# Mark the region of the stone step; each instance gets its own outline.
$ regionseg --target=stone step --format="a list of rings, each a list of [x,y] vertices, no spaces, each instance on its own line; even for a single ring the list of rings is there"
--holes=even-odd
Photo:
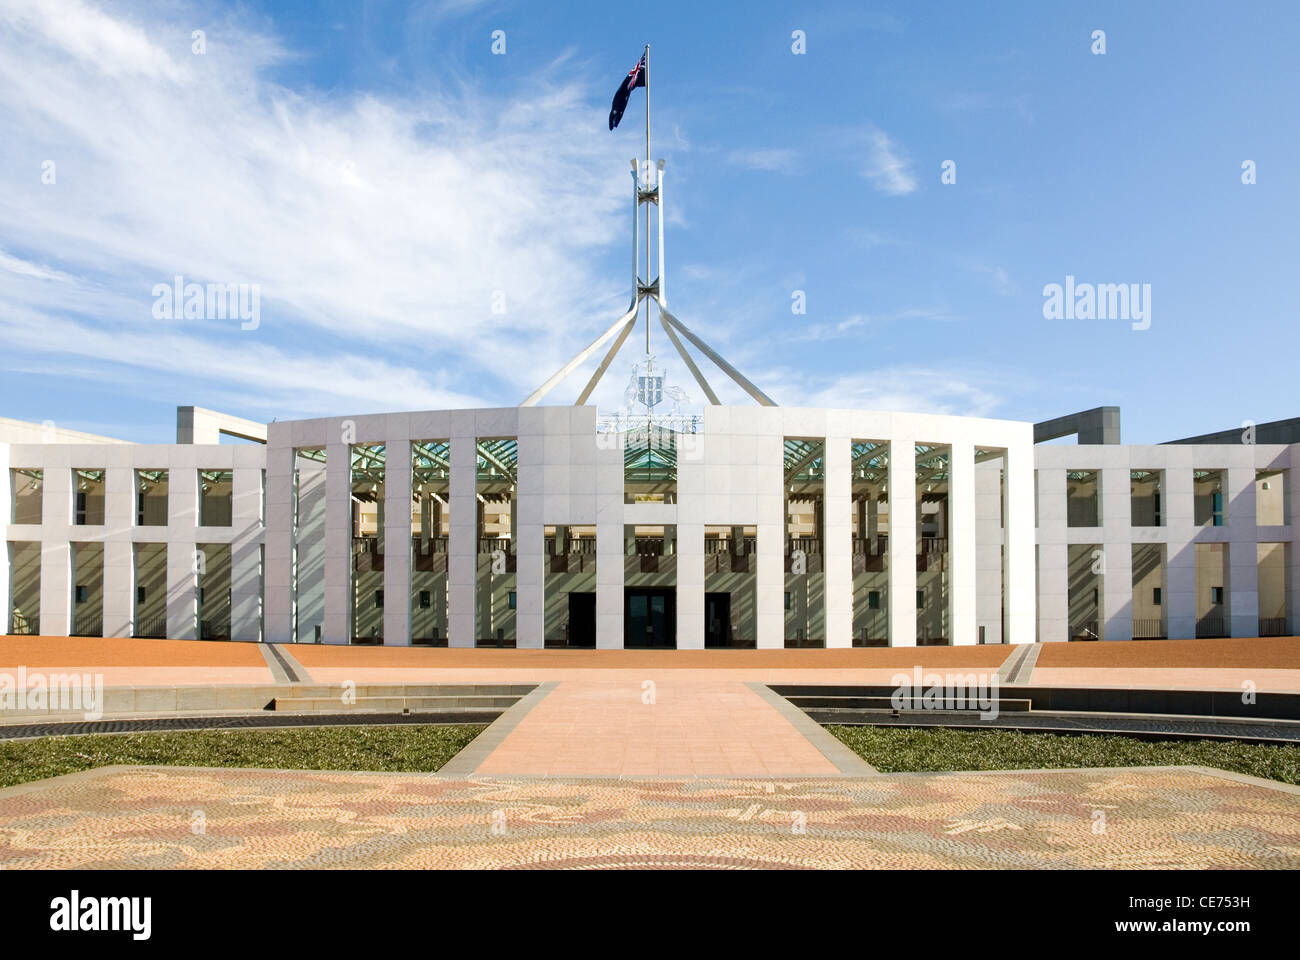
[[[892,698],[883,696],[820,696],[791,696],[787,698],[790,703],[802,709],[831,708],[882,710],[896,709]],[[915,706],[905,697],[902,712],[922,712],[938,710],[949,712],[981,712],[981,708],[975,705],[974,698],[968,698],[964,707],[950,706],[940,702],[934,707],[925,707],[918,696]],[[1000,712],[1030,712],[1032,702],[1028,699],[1010,698],[998,698],[991,703]]]
[[[430,713],[461,709],[491,709],[504,710],[514,705],[521,697],[464,694],[437,696],[358,696],[346,702],[337,692],[333,696],[321,697],[287,696],[274,698],[272,709],[278,712],[346,712],[356,711]]]
[[[534,690],[535,684],[485,683],[447,683],[425,684],[383,683],[358,683],[350,689],[356,697],[431,697],[454,696],[500,696],[521,697]],[[312,683],[302,684],[292,684],[285,696],[303,698],[340,698],[344,688],[342,682],[327,684]]]

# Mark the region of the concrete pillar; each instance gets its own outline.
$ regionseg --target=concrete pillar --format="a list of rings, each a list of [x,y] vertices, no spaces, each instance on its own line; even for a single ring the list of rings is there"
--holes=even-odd
[[[704,523],[678,523],[676,531],[676,559],[677,581],[676,594],[677,616],[677,649],[704,649],[704,602],[705,586]]]
[[[384,550],[384,642],[386,646],[410,645],[412,540],[411,531],[412,497],[410,436],[400,427],[406,423],[406,418],[395,418],[389,421],[389,432],[385,439],[385,479],[383,509],[381,516]]]
[[[475,643],[476,621],[475,606],[479,504],[476,497],[476,437],[470,433],[456,435],[450,438],[450,489],[449,493],[450,529],[448,540],[448,637],[450,647],[473,647]]]
[[[1066,480],[1066,471],[1061,468],[1038,468],[1037,476],[1038,526],[1037,530],[1038,604],[1038,639],[1042,642],[1069,641],[1069,609]]]
[[[41,546],[40,633],[47,636],[68,636],[71,625],[71,547],[68,541],[44,538]]]
[[[1195,636],[1196,620],[1195,535],[1193,477],[1190,459],[1171,456],[1164,471],[1162,495],[1165,520],[1167,589],[1162,592],[1162,605],[1168,638],[1191,638]]]
[[[852,646],[853,603],[852,532],[852,448],[850,437],[827,437],[823,461],[825,476],[822,516],[823,537],[821,546],[824,564],[825,644],[827,648],[848,648]]]
[[[1228,469],[1225,496],[1229,542],[1227,548],[1228,581],[1225,585],[1228,592],[1228,632],[1231,637],[1256,637],[1259,631],[1258,546],[1255,473],[1252,448],[1246,447],[1241,450],[1233,450],[1234,460],[1244,461]]]
[[[1106,641],[1131,640],[1133,603],[1132,582],[1131,510],[1130,468],[1126,465],[1105,467],[1099,471],[1101,480],[1101,543],[1104,555],[1104,570],[1102,584],[1102,635]]]
[[[888,597],[890,646],[911,647],[916,646],[916,564],[917,548],[915,438],[894,436],[890,442],[888,473],[889,522],[888,549],[889,591]]]
[[[264,624],[264,638],[267,642],[284,643],[293,641],[293,580],[292,564],[294,456],[292,446],[287,442],[275,442],[267,448],[265,559],[263,575],[265,595]],[[279,439],[272,426],[273,441]]]
[[[167,597],[166,601],[167,637],[175,639],[197,639],[198,595],[198,571],[197,544],[193,541],[183,541],[169,540],[166,558]]]
[[[134,579],[133,554],[131,540],[135,517],[134,470],[128,466],[109,466],[105,473],[104,577],[103,637],[131,637],[134,617]]]
[[[1015,644],[1034,643],[1036,634],[1034,501],[1034,450],[1032,442],[1032,426],[1026,424],[1024,441],[1008,447],[1004,488],[1005,596],[1008,642]]]
[[[599,434],[595,454],[596,486],[596,538],[597,648],[602,649],[624,649],[624,574],[625,556],[624,533],[624,453],[615,434]]]
[[[552,438],[542,435],[520,435],[517,440],[517,476],[516,493],[511,502],[511,533],[516,561],[516,644],[517,648],[542,649],[545,645],[545,580],[547,565],[545,542],[546,481],[567,472],[569,444],[559,444],[562,452],[547,455],[546,441]],[[556,496],[562,502],[566,497]]]
[[[198,517],[198,481],[197,468],[190,457],[173,460],[168,476],[168,507],[169,519],[167,561],[167,636],[176,639],[196,639],[198,635]]]
[[[231,563],[231,636],[232,640],[255,641],[262,639],[262,603],[263,577],[262,544],[260,535],[260,520],[262,505],[262,469],[236,467],[233,472],[232,519],[236,534],[230,543]]]
[[[977,643],[976,510],[974,444],[968,440],[951,443],[950,452],[948,503],[951,515],[948,519],[949,563],[949,592],[951,639],[952,645],[972,645]]]
[[[350,443],[330,442],[326,449],[326,509],[324,519],[324,599],[323,642],[349,644],[352,637],[353,586],[352,581],[351,452]]]
[[[297,642],[324,642],[325,634],[326,552],[327,476],[326,465],[313,460],[299,459],[297,463],[298,476],[297,531],[297,580],[294,593],[297,615]]]
[[[256,642],[263,639],[262,610],[263,546],[259,539],[251,532],[231,542],[231,640]]]
[[[114,537],[103,542],[103,586],[104,592],[103,637],[131,637],[133,633],[135,587],[133,546],[130,540]]]
[[[1003,584],[1004,578],[1002,514],[1003,510],[1001,477],[1005,462],[1003,456],[976,464],[975,471],[976,522],[976,628],[977,642],[982,627],[986,644],[999,644],[1005,641],[1003,633]]]
[[[750,560],[757,566],[755,583],[756,643],[757,648],[779,649],[784,647],[785,637],[784,593],[785,589],[785,553],[787,526],[783,465],[784,461],[784,443],[778,428],[775,432],[755,436],[758,491],[756,499],[757,520],[756,557]]]

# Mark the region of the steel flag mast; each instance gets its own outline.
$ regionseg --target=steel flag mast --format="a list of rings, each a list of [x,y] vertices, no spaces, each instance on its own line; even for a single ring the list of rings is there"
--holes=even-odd
[[[534,406],[612,339],[612,344],[575,401],[577,407],[585,404],[634,329],[644,301],[647,370],[653,369],[650,341],[651,325],[650,305],[653,300],[663,331],[711,405],[720,405],[719,399],[683,342],[683,337],[762,406],[777,406],[770,398],[673,315],[667,306],[666,287],[663,183],[665,162],[661,157],[652,167],[650,140],[649,70],[650,48],[647,43],[641,59],[629,74],[616,94],[610,118],[610,130],[616,128],[631,90],[638,86],[645,86],[645,165],[634,159],[630,162],[633,181],[633,286],[630,307],[609,328],[563,366],[519,405]],[[651,204],[655,207],[657,237],[655,271],[652,280]],[[644,278],[641,252],[642,212],[644,206]]]

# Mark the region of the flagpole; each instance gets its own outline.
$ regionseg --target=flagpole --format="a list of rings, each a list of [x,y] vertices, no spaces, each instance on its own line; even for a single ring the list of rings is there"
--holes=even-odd
[[[645,67],[645,120],[646,168],[647,180],[650,175],[650,115],[649,92],[649,46],[647,42],[644,49]],[[646,264],[645,283],[650,285],[650,228],[649,205],[647,202],[645,227],[646,239],[646,248],[645,252]],[[650,355],[650,308],[649,297],[647,296],[645,309],[646,345],[646,355]]]

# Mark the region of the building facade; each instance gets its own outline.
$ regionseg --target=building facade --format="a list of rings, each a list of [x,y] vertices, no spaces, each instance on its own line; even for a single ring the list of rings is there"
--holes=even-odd
[[[1291,484],[1300,466],[1300,443],[1120,445],[1098,417],[1093,443],[1043,444],[1044,426],[1015,421],[865,411],[709,405],[698,415],[600,417],[594,406],[542,406],[370,415],[258,424],[182,407],[176,445],[130,444],[0,420],[0,501],[9,507],[0,591],[10,633],[449,646],[740,648],[895,646],[1297,633],[1300,584]],[[223,432],[253,442],[219,443]]]

